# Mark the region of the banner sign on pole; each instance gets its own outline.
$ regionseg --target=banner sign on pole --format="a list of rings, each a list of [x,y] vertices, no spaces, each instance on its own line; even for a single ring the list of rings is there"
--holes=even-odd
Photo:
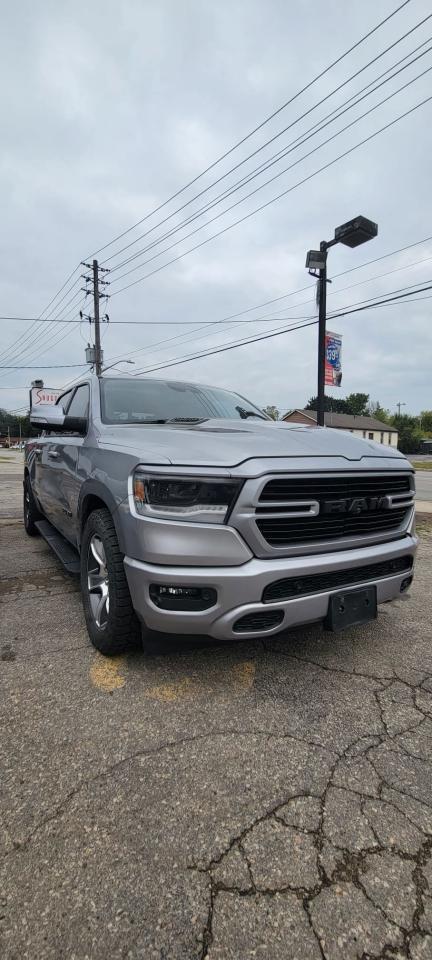
[[[325,385],[337,386],[341,386],[342,376],[341,360],[342,346],[342,336],[331,332],[327,330],[325,338]]]

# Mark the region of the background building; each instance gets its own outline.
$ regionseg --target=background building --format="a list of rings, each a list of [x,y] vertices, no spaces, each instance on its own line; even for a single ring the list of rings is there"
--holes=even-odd
[[[382,444],[397,447],[398,443],[398,431],[392,426],[373,417],[325,412],[325,426],[331,428],[353,433],[359,437],[372,440]],[[310,410],[295,409],[288,412],[281,418],[285,421],[312,426],[316,425],[317,417],[316,411]]]

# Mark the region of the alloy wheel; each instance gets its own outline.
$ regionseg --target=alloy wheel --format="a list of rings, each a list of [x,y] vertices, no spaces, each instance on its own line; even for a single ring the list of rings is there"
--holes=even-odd
[[[91,538],[88,549],[87,564],[87,578],[89,597],[91,610],[97,627],[102,630],[106,628],[109,614],[109,582],[105,551],[103,543],[100,537],[95,533]]]

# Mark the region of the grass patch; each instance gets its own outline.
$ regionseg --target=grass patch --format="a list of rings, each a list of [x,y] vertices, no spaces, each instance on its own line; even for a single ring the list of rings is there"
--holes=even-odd
[[[412,461],[412,465],[416,471],[432,471],[432,461]]]

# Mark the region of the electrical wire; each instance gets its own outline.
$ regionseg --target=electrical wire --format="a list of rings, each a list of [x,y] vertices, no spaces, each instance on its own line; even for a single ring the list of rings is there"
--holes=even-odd
[[[158,253],[130,269],[114,279],[115,283],[151,262],[175,247],[180,243],[194,235],[232,210],[299,164],[342,134],[347,130],[359,122],[413,83],[432,70],[432,65],[427,69],[371,108],[330,137],[323,141],[306,154],[299,158],[287,167],[270,178],[240,199],[212,218],[208,220],[183,237],[178,239]],[[139,255],[144,252],[152,249],[170,235],[166,235],[140,251]],[[217,205],[220,201],[216,200],[207,209]],[[199,213],[191,218],[190,222],[199,217]],[[130,260],[134,259],[139,254],[135,254]],[[177,232],[175,228],[171,233]]]
[[[26,370],[29,369],[60,369],[77,368],[81,368],[84,366],[81,364],[66,364],[46,365],[36,364],[38,365],[24,366],[14,366],[10,367],[8,366],[1,369],[17,370],[22,369]]]
[[[229,318],[205,323],[194,331],[190,331],[186,336],[174,336],[151,344],[134,351],[115,356],[112,360],[118,362],[126,358],[134,357],[145,352],[147,357],[166,349],[165,345],[181,339],[182,343],[201,340],[214,336],[218,336],[222,329],[231,331],[246,322],[250,323],[269,322],[278,316],[282,319],[291,319],[282,315],[288,310],[293,310],[306,304],[316,302],[313,296],[307,300],[282,309],[278,314],[268,314],[246,320],[240,319],[233,323],[230,322]],[[430,261],[432,257],[427,257],[386,272],[368,278],[358,283],[354,283],[342,288],[330,291],[328,296],[337,295],[349,289],[369,283]],[[340,274],[335,275],[334,279],[347,273],[361,268],[361,265],[350,269],[352,271],[344,271]],[[205,328],[206,333],[198,337],[194,335]],[[209,333],[207,328],[209,325],[218,328]],[[300,290],[313,289],[315,285],[313,284]],[[291,296],[299,291],[294,291],[290,294],[286,294],[285,297]],[[257,309],[257,307],[250,307],[249,311]],[[384,259],[381,257],[371,263]],[[225,323],[231,323],[228,327],[224,326]],[[303,319],[296,316],[294,319]],[[233,316],[242,316],[239,314]]]
[[[133,376],[138,376],[143,373],[148,373],[178,365],[192,360],[199,359],[249,344],[272,338],[276,336],[319,323],[318,319],[312,317],[293,327],[276,328],[268,333],[239,341],[233,341],[227,345],[223,345],[197,355],[191,355],[180,358],[174,358],[166,363],[134,372]],[[388,297],[375,303],[370,303],[366,301],[360,301],[355,305],[345,310],[336,312],[328,315],[327,319],[339,319],[350,314],[397,301],[406,296],[411,296],[414,292],[411,288],[408,293],[401,293],[397,296]],[[432,284],[416,292],[420,293],[432,288]]]
[[[12,343],[0,357],[0,362],[10,358],[10,354],[19,348],[21,350],[25,343],[31,340],[35,342],[39,335],[39,329],[37,326],[37,321],[46,320],[50,323],[49,317],[53,311],[45,318],[43,316],[54,301],[62,291],[78,268],[75,269],[68,278],[59,290],[56,295],[42,311],[38,318],[34,318],[33,325],[36,329],[31,328],[27,331],[24,331],[17,340]],[[80,280],[76,279],[65,295],[67,295]],[[66,306],[60,311],[60,315],[63,312]],[[61,303],[65,297],[62,296]]]
[[[53,332],[53,327],[57,322],[67,308],[79,295],[79,289],[75,294],[64,306],[55,317],[51,319],[45,318],[37,318],[33,324],[37,327],[37,331],[30,330],[25,332],[19,339],[7,348],[6,352],[0,358],[0,362],[13,359],[17,356],[22,354],[22,352],[27,353],[29,349],[32,349],[39,337],[39,323],[48,323],[48,327],[44,330],[43,335],[50,334]]]
[[[329,168],[333,165],[393,126],[432,100],[432,95],[421,101],[366,137],[299,181],[240,218],[204,240],[139,278],[111,293],[112,297],[154,275],[174,263],[179,261],[192,252],[210,242],[261,211]]]
[[[298,149],[301,145],[375,92],[382,86],[395,78],[398,74],[407,69],[429,52],[431,48],[420,53],[408,63],[401,64],[430,41],[430,37],[391,66],[320,120],[298,137],[241,179],[227,188],[212,201],[206,204],[147,247],[111,267],[112,272],[135,259],[144,252],[190,223],[259,176],[293,150]],[[432,13],[361,68],[305,112],[295,119],[290,124],[211,184],[137,238],[118,250],[102,263],[106,263],[130,248],[164,224],[227,177],[275,140],[302,120],[379,59],[416,29],[432,17]],[[387,76],[392,70],[396,70],[391,76]]]
[[[345,59],[351,53],[367,40],[411,2],[411,0],[405,0],[388,15],[380,21],[342,54],[334,60],[302,88],[273,112],[245,136],[238,141],[196,176],[161,204],[130,227],[125,230],[93,253],[88,255],[84,260],[90,260],[134,230],[153,215],[158,212],[183,193],[246,142],[322,78],[332,69]]]
[[[0,370],[4,364],[3,361],[7,359],[9,363],[19,357],[22,359],[32,353],[36,345],[47,346],[54,345],[53,341],[53,337],[58,331],[53,328],[49,329],[49,325],[53,324],[55,328],[59,323],[68,322],[67,318],[72,313],[79,309],[82,303],[73,307],[66,316],[65,320],[60,320],[56,318],[48,322],[48,328],[44,330],[44,334],[49,336],[41,342],[39,337],[26,337],[29,341],[25,347],[23,342],[21,346],[18,350],[8,351],[8,356],[2,357],[2,362]],[[59,318],[69,304],[74,300],[79,293],[79,290],[62,309],[58,315]]]

